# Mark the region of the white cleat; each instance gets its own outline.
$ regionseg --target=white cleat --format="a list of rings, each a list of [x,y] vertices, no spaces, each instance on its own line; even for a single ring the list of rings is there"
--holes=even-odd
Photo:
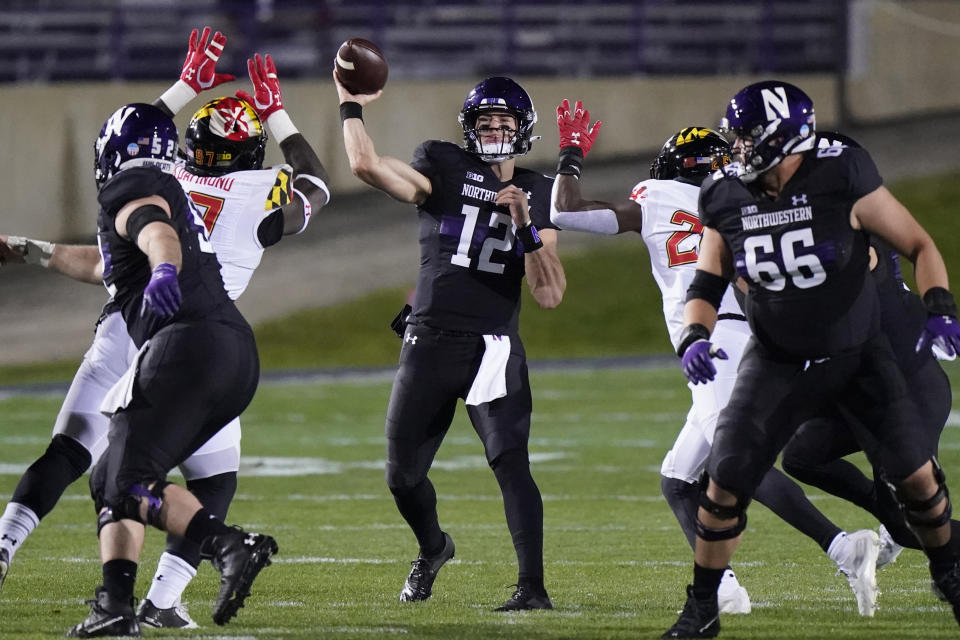
[[[877,533],[871,530],[860,530],[845,535],[833,557],[838,567],[838,571],[846,576],[848,582],[856,597],[860,616],[873,617],[879,592],[876,580],[877,559],[880,551],[881,542]]]
[[[732,614],[749,614],[751,611],[751,604],[749,596],[746,589],[740,585],[734,573],[731,569],[727,569],[724,573],[719,587],[717,592],[719,609],[719,613]]]
[[[885,526],[881,524],[878,530],[880,542],[880,548],[876,564],[877,570],[895,562],[899,554],[903,551],[904,547],[896,543],[891,536]]]

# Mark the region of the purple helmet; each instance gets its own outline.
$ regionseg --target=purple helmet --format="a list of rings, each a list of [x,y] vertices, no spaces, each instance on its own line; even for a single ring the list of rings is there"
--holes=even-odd
[[[813,148],[815,141],[815,119],[813,101],[804,91],[789,83],[777,81],[764,81],[749,85],[741,90],[731,99],[720,125],[720,131],[733,134],[742,140],[751,142],[744,151],[742,180],[749,181],[778,164],[785,156]]]
[[[95,181],[99,188],[118,171],[135,166],[157,166],[165,170],[172,170],[178,147],[178,133],[173,120],[158,108],[149,104],[135,103],[121,106],[105,122],[95,143]]]
[[[473,88],[466,97],[458,118],[464,133],[464,149],[478,155],[487,162],[500,162],[508,158],[525,154],[530,150],[533,140],[538,139],[532,136],[533,127],[537,120],[537,115],[530,97],[522,87],[511,79],[506,77],[491,77],[482,81]],[[511,141],[498,144],[496,149],[482,149],[475,126],[478,115],[488,111],[498,111],[511,113],[517,121],[517,130]]]

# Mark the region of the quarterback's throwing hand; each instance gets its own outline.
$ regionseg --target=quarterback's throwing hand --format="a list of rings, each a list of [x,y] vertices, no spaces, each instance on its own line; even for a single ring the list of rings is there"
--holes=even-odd
[[[233,75],[216,73],[215,68],[227,38],[218,31],[214,34],[212,39],[207,43],[211,28],[205,27],[199,38],[197,29],[193,29],[189,38],[187,55],[179,78],[197,93],[235,79]]]
[[[565,98],[557,108],[557,123],[559,135],[559,146],[561,150],[571,146],[580,148],[585,158],[596,139],[602,124],[599,120],[590,127],[590,113],[582,107],[582,101],[577,101],[572,113],[571,111],[569,101]]]
[[[717,371],[715,366],[712,362],[712,357],[724,360],[728,359],[727,353],[706,340],[700,339],[688,346],[682,355],[682,369],[684,374],[692,384],[706,383],[714,380]]]

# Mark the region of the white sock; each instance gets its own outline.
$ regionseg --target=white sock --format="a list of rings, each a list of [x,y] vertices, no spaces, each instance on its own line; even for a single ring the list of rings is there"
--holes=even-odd
[[[149,590],[146,596],[157,608],[164,609],[170,608],[179,602],[182,594],[188,584],[197,573],[196,569],[180,558],[171,554],[164,552],[161,556]]]
[[[846,542],[847,532],[842,531],[834,537],[827,549],[827,554],[835,563],[839,564],[839,554],[843,546]]]
[[[9,502],[0,520],[0,548],[6,549],[11,560],[19,547],[29,535],[39,525],[39,519],[33,510],[19,503]]]

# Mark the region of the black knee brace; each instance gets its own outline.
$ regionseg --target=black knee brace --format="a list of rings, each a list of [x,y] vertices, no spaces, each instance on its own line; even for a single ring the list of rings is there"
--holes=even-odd
[[[164,489],[169,483],[164,480],[158,480],[154,484],[152,489],[148,489],[144,484],[135,484],[130,486],[125,494],[108,504],[98,517],[98,535],[103,526],[110,523],[125,519],[133,520],[142,524],[148,524],[159,528],[159,517],[163,502],[162,496]],[[148,498],[146,520],[140,516],[141,498]]]
[[[733,506],[722,505],[713,501],[707,494],[708,476],[705,470],[700,479],[699,506],[718,518],[724,520],[737,519],[736,525],[722,529],[716,529],[708,527],[701,522],[699,515],[696,519],[696,532],[698,537],[709,542],[727,540],[735,538],[745,530],[747,523],[746,509],[750,501],[749,499],[744,500],[741,496],[735,494],[736,502]]]
[[[945,482],[945,474],[936,456],[931,458],[934,477],[938,484],[938,489],[932,497],[924,500],[915,500],[904,496],[899,487],[894,487],[894,492],[901,506],[906,521],[912,527],[938,528],[950,522],[952,511],[952,505],[949,498],[949,492]],[[928,517],[923,514],[945,500],[946,504],[944,509],[938,516]]]

